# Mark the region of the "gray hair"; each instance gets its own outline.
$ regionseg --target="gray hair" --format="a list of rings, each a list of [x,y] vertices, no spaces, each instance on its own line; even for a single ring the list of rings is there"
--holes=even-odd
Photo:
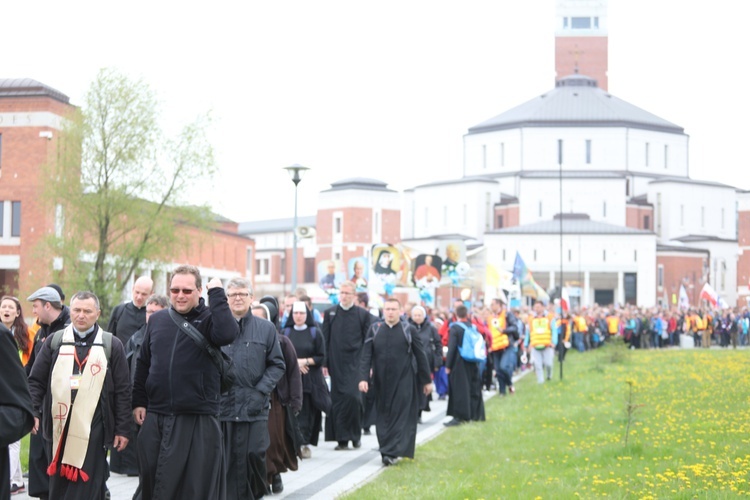
[[[162,295],[153,294],[146,300],[146,305],[154,304],[164,309],[169,308],[169,301],[166,296]]]
[[[252,286],[250,280],[241,277],[237,277],[231,279],[226,286],[226,289],[233,288],[243,289],[247,289],[252,296],[253,294]]]
[[[98,297],[93,293],[89,291],[79,291],[72,296],[70,301],[71,305],[74,300],[84,300],[93,299],[96,309],[100,311],[100,305]]]

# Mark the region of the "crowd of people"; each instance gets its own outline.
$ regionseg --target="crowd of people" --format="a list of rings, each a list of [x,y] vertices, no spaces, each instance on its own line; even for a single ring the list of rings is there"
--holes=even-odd
[[[567,309],[537,301],[531,306],[509,308],[503,296],[485,304],[456,301],[446,310],[386,298],[381,309],[369,309],[369,297],[349,281],[339,284],[339,303],[319,314],[303,289],[280,299],[267,295],[256,301],[250,281],[236,277],[225,285],[216,278],[203,285],[198,268],[183,265],[173,271],[168,296],[153,295],[153,282],[144,276],[134,282],[132,300],[113,309],[106,330],[97,323],[101,314],[98,297],[88,291],[75,293],[66,307],[63,289],[51,283],[28,297],[36,322],[27,327],[19,299],[7,296],[0,298],[0,318],[4,340],[10,339],[27,376],[27,412],[34,416],[28,463],[28,495],[40,498],[106,498],[109,471],[140,478],[134,498],[258,498],[283,491],[282,473],[298,470],[299,460],[311,459],[322,438],[338,451],[361,448],[361,438],[374,424],[383,466],[395,465],[402,457],[414,458],[417,429],[434,396],[447,400],[448,427],[485,419],[482,389],[505,396],[515,394],[514,374],[533,368],[538,384],[551,379],[554,360],[564,360],[568,348],[583,352],[620,338],[633,349],[681,346],[688,339],[697,346],[709,347],[714,342],[721,347],[748,345],[748,309],[730,311],[643,309],[632,306]],[[20,458],[20,441],[14,441],[4,453],[1,496],[26,491]]]

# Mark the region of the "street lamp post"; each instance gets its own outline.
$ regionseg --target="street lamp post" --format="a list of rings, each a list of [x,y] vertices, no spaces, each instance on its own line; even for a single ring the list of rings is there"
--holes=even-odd
[[[297,188],[299,183],[304,175],[310,168],[305,167],[295,163],[294,165],[284,168],[289,174],[295,186],[294,209],[293,236],[293,242],[291,288],[292,294],[297,287],[297,247],[298,243],[297,228],[298,224],[297,203]]]

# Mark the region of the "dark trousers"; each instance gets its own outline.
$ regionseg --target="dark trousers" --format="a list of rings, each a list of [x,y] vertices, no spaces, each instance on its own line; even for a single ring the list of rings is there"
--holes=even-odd
[[[267,419],[251,422],[221,422],[223,435],[226,466],[227,499],[249,499],[260,498],[267,494],[267,476],[266,453],[270,443]]]
[[[40,429],[39,433],[30,435],[29,458],[29,464],[28,493],[30,497],[48,498],[49,494],[49,477],[46,472],[50,461],[47,454],[47,447],[44,442]]]

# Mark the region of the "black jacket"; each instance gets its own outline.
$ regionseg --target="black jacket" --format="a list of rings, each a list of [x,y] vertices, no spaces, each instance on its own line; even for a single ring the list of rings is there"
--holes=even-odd
[[[208,353],[183,332],[171,318],[167,309],[154,313],[147,324],[140,355],[137,360],[133,389],[133,408],[144,407],[150,412],[169,415],[187,414],[220,415],[220,373]],[[201,297],[198,306],[183,316],[215,346],[228,345],[236,339],[239,333],[239,327],[228,306],[225,291],[221,288],[213,288],[208,291],[209,307]]]
[[[270,394],[285,371],[286,366],[277,336],[276,328],[271,322],[254,316],[249,312],[241,321],[241,331],[236,340],[229,345],[222,347],[223,351],[233,359],[236,372],[235,382],[228,392],[221,396],[221,421],[248,422],[268,419],[270,407]]]
[[[419,325],[409,318],[409,323],[420,337],[423,345],[431,371],[435,371],[441,367],[443,363],[442,340],[435,326],[426,317],[421,325]]]
[[[112,447],[115,435],[131,438],[131,424],[132,420],[130,404],[131,397],[129,372],[123,346],[120,340],[113,335],[110,357],[99,403],[103,412],[105,446]],[[52,425],[51,410],[52,399],[50,389],[52,370],[59,354],[59,350],[53,352],[50,341],[45,341],[40,351],[29,378],[29,386],[33,407],[37,417],[41,416],[43,436],[47,441],[51,440]],[[84,339],[83,343],[76,338],[76,349],[85,349],[85,343],[91,345],[98,331],[98,327]],[[80,352],[79,357],[83,359]]]
[[[49,325],[40,324],[40,327],[35,336],[33,349],[28,362],[25,368],[27,374],[30,374],[37,356],[42,347],[47,336],[51,335],[57,331],[64,329],[70,322],[70,312],[68,307],[63,305],[60,315]]]

